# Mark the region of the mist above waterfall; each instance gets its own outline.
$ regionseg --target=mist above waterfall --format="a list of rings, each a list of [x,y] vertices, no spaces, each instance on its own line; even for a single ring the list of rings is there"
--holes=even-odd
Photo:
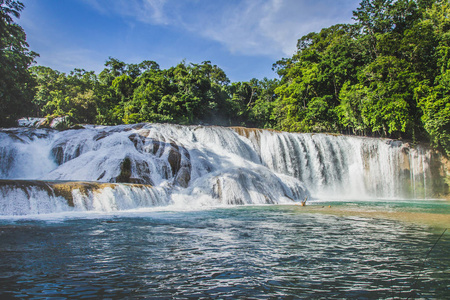
[[[87,126],[83,129],[61,131],[25,128],[2,130],[0,134],[0,174],[1,214],[42,213],[52,209],[31,209],[30,203],[43,202],[60,203],[66,201],[72,209],[105,211],[168,205],[195,206],[292,203],[302,201],[306,196],[315,199],[435,198],[432,165],[434,152],[422,147],[412,147],[399,141],[320,134],[308,134],[288,133],[254,129],[158,124],[139,124],[115,126]],[[53,186],[55,182],[91,182],[87,187],[80,188],[72,184],[69,188],[71,195],[59,193]],[[42,193],[42,184],[32,184],[30,180],[53,183]],[[11,209],[12,205],[19,205],[27,208]],[[19,180],[28,180],[28,184],[18,184]],[[110,186],[94,186],[110,182]]]

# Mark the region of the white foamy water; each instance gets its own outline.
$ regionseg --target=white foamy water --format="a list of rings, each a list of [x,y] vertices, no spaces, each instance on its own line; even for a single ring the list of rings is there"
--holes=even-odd
[[[259,131],[257,138],[251,138],[264,164],[274,171],[292,176],[301,180],[316,198],[345,198],[349,199],[374,198],[425,198],[432,195],[431,184],[432,171],[430,166],[433,152],[420,146],[413,148],[408,144],[393,140],[320,134],[305,134],[273,133],[269,131]]]
[[[432,152],[422,147],[413,148],[401,142],[389,140],[313,134],[278,133],[272,131],[160,124],[139,124],[115,126],[87,126],[83,129],[61,131],[25,128],[0,131],[0,179],[4,179],[0,185],[0,214],[6,215],[15,214],[45,213],[68,210],[111,211],[169,205],[181,207],[203,207],[221,205],[294,203],[308,197],[317,199],[424,198],[433,197],[433,186],[431,166]],[[12,181],[18,179],[60,183],[76,181],[99,183],[115,183],[109,186],[90,185],[86,188],[69,187],[70,201],[51,185],[43,191],[41,183],[37,184]]]

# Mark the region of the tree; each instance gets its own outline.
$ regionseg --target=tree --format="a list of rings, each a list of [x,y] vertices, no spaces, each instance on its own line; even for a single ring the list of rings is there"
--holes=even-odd
[[[61,73],[50,68],[41,66],[36,66],[29,69],[37,84],[35,96],[33,102],[41,115],[54,117],[59,116],[64,116],[69,117],[69,122],[74,123],[96,123],[97,109],[99,101],[97,96],[98,82],[97,77],[93,71],[88,72],[82,69],[74,69],[67,77],[65,73]]]
[[[450,154],[450,33],[450,3],[447,1],[437,1],[425,12],[424,25],[432,28],[432,33],[436,40],[436,45],[435,49],[437,75],[433,81],[429,80],[422,81],[415,91],[416,98],[423,112],[422,119],[425,128],[433,144],[444,149],[449,156]]]
[[[14,22],[13,17],[19,18],[24,6],[21,2],[13,0],[0,0],[0,126],[9,126],[14,125],[17,119],[26,115],[32,111],[32,107],[31,102],[33,98],[33,90],[34,84],[33,79],[28,70],[37,54],[28,50],[28,46],[24,29]]]
[[[277,98],[275,91],[278,86],[279,82],[277,79],[270,79],[264,78],[260,80],[253,79],[251,82],[255,80],[258,88],[257,92],[257,96],[255,101],[251,108],[252,114],[252,121],[254,127],[263,128],[274,128],[276,125],[276,121],[273,117],[273,111],[275,106],[275,102]]]
[[[280,83],[274,92],[278,95],[272,113],[272,119],[276,119],[276,128],[291,131],[339,131],[399,138],[425,138],[427,134],[435,144],[450,145],[450,139],[446,142],[449,122],[447,113],[448,93],[448,75],[450,51],[448,31],[450,31],[448,10],[449,2],[440,0],[363,0],[354,12],[355,23],[338,25],[323,29],[318,33],[312,32],[299,39],[297,46],[298,50],[292,57],[280,60],[274,67],[281,78]]]
[[[335,131],[339,129],[337,125],[338,120],[335,110],[339,103],[339,92],[343,85],[347,81],[355,82],[357,72],[365,62],[364,50],[356,40],[357,34],[355,26],[342,24],[323,29],[318,33],[310,33],[302,37],[298,42],[298,51],[292,58],[279,61],[275,67],[282,80],[274,92],[279,96],[276,102],[273,112],[273,117],[277,119],[277,129],[292,131]]]
[[[29,70],[34,78],[34,80],[36,83],[36,87],[34,97],[32,101],[34,105],[34,109],[36,110],[36,116],[42,117],[48,114],[51,114],[52,112],[46,110],[46,104],[52,101],[52,97],[51,92],[57,90],[62,90],[64,87],[65,75],[59,72],[48,67],[40,66],[32,66]]]

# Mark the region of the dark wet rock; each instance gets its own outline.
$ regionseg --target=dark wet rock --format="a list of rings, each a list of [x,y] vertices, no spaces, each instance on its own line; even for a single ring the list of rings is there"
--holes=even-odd
[[[172,174],[174,177],[179,170],[181,166],[181,154],[178,149],[178,148],[174,149],[169,150],[168,161],[170,165],[172,172]]]
[[[157,155],[159,150],[161,146],[161,144],[164,144],[164,141],[163,141],[148,137],[149,132],[147,131],[143,131],[138,133],[134,133],[129,136],[128,135],[129,140],[133,143],[134,147],[140,152],[150,153],[154,155]],[[159,156],[163,154],[161,153],[160,152]]]
[[[192,167],[190,160],[190,155],[187,149],[172,142],[169,144],[170,148],[168,156],[168,162],[171,168],[172,174],[175,180],[174,179],[175,184],[186,188],[189,184],[191,176],[190,175]]]
[[[175,178],[175,183],[180,186],[184,188],[187,188],[189,184],[191,177],[190,172],[191,172],[190,168],[186,167],[181,167]]]
[[[102,131],[104,132],[101,132],[94,136],[93,139],[94,141],[98,141],[102,139],[111,135],[111,133],[106,131]]]
[[[66,146],[67,146],[65,141],[59,143],[52,147],[51,152],[51,154],[57,164],[60,165],[81,155],[82,154],[82,150],[83,144],[80,144],[76,145],[75,149],[69,152],[66,151]]]
[[[136,133],[129,135],[128,137],[129,139],[134,145],[137,150],[140,151],[142,150],[144,144],[144,140],[145,138],[140,135]]]
[[[160,158],[167,162],[166,165],[161,165],[160,168],[161,177],[165,179],[174,178],[174,184],[184,187],[189,186],[191,169],[190,155],[188,150],[174,141],[166,141],[163,136],[149,137],[150,131],[145,129],[136,133],[130,134],[128,137],[133,144],[136,150],[142,153],[147,153]],[[139,183],[147,183],[151,184],[149,166],[147,162],[142,162],[134,161],[134,174],[139,174]],[[122,180],[119,182],[129,182],[130,178],[121,176],[118,176],[117,180]],[[128,165],[122,165],[121,169],[122,169]]]
[[[153,184],[150,176],[151,174],[150,169],[147,162],[143,161],[132,161],[128,156],[122,162],[120,166],[120,172],[118,176],[112,179],[112,182],[119,183],[124,183],[145,184]]]
[[[153,146],[152,148],[152,152],[155,156],[160,148],[160,144],[162,144],[158,141],[153,141],[152,146]]]
[[[101,175],[97,178],[97,181],[99,181],[105,176],[106,172],[106,171],[107,170],[103,171]]]
[[[13,168],[17,154],[17,149],[13,148],[4,148],[0,146],[0,175],[4,176],[8,176],[8,175]]]
[[[64,162],[64,148],[62,144],[59,144],[51,149],[51,154],[57,164],[60,165]]]
[[[130,183],[128,182],[130,182],[131,174],[132,174],[131,169],[131,161],[127,156],[122,162],[120,168],[120,173],[116,178],[116,182]]]

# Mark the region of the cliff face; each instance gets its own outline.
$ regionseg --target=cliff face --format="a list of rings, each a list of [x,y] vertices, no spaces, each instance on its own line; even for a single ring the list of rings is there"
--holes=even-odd
[[[450,160],[439,152],[435,151],[435,160],[433,160],[432,166],[434,182],[434,187],[437,193],[436,194],[438,198],[442,198],[450,200]]]

